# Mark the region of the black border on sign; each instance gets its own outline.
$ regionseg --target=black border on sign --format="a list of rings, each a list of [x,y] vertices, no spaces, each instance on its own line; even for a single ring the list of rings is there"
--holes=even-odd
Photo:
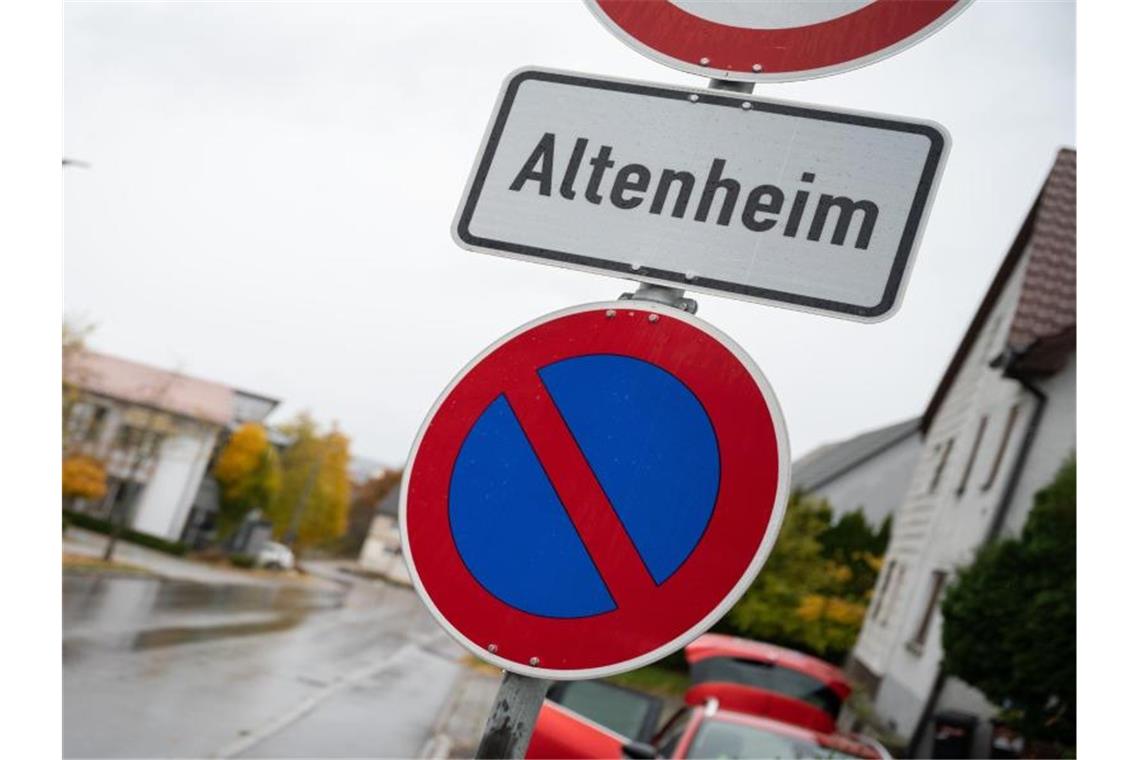
[[[682,288],[694,288],[762,301],[773,301],[809,309],[837,313],[861,319],[873,319],[889,313],[894,306],[908,266],[938,174],[946,143],[944,134],[929,123],[899,121],[886,118],[719,94],[716,90],[699,91],[699,101],[693,105],[711,105],[738,109],[744,100],[751,102],[752,110],[926,136],[931,144],[881,300],[878,304],[869,307],[698,276],[688,280],[683,273],[643,266],[634,271],[628,264],[584,255],[480,237],[471,234],[469,226],[518,90],[523,81],[534,80],[676,100],[687,101],[695,91],[525,68],[509,78],[468,188],[455,229],[459,241],[472,248],[499,251],[517,256],[617,274],[636,280],[642,278],[673,283]]]

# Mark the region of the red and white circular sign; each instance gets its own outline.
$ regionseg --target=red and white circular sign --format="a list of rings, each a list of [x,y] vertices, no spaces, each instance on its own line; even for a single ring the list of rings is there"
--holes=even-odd
[[[401,495],[400,518],[405,558],[417,592],[440,624],[460,643],[486,661],[523,675],[560,679],[600,677],[645,665],[683,646],[722,617],[754,580],[777,537],[788,493],[788,444],[782,417],[771,388],[751,359],[730,339],[688,313],[627,300],[576,307],[535,320],[496,342],[459,374],[431,410],[412,449]]]
[[[831,75],[872,63],[905,49],[945,25],[973,0],[585,0],[590,9],[614,34],[639,52],[669,66],[711,78],[753,81],[789,81]]]

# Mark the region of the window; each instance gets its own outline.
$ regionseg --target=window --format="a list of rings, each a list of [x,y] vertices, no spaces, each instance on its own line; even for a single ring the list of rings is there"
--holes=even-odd
[[[883,603],[890,589],[891,579],[897,563],[892,559],[888,564],[886,571],[884,575],[884,580],[875,602],[871,617],[872,621],[877,621],[883,606]]]
[[[952,438],[935,448],[936,453],[941,447],[941,453],[928,489],[928,493],[934,493],[939,484],[954,444],[954,439]]]
[[[708,682],[731,683],[771,692],[804,702],[829,714],[834,718],[838,716],[842,701],[825,683],[797,670],[762,661],[727,657],[710,657],[691,664],[691,680],[694,685]]]
[[[973,444],[965,467],[960,482],[956,491],[956,495],[961,496],[965,490],[981,443],[988,423],[988,416],[983,416],[980,420]]]
[[[932,573],[930,590],[926,606],[918,627],[908,644],[908,648],[915,652],[921,652],[925,642],[933,615],[941,594],[947,575],[945,571],[937,570]]]
[[[587,680],[562,682],[554,685],[548,693],[547,698],[612,731],[638,741],[648,741],[652,736],[663,706],[662,699],[602,681]]]
[[[1015,424],[1019,415],[1020,405],[1016,404],[1010,409],[999,445],[988,476],[982,487],[983,491],[987,490],[993,485],[996,480]]]
[[[125,424],[120,426],[116,433],[114,444],[115,449],[128,453],[132,456],[137,456],[145,458],[153,455],[157,450],[162,438],[161,433]]]
[[[658,754],[662,757],[672,757],[677,747],[678,743],[688,727],[693,711],[692,707],[683,707],[676,712],[661,730],[653,743],[658,747]]]
[[[95,406],[91,420],[86,429],[82,439],[86,442],[96,442],[99,438],[102,432],[108,413],[108,408],[101,406]]]
[[[858,756],[837,748],[835,739],[814,732],[780,730],[776,727],[750,724],[740,720],[722,716],[718,716],[702,722],[686,756],[690,758],[795,758],[804,759],[827,758],[854,758]],[[839,745],[862,754],[863,745],[853,742],[851,747]]]
[[[82,441],[90,424],[93,413],[93,408],[89,403],[76,402],[70,406],[70,410],[65,410],[67,414],[67,437],[69,441]]]
[[[888,623],[890,617],[894,610],[901,590],[904,584],[904,580],[906,573],[906,565],[900,564],[897,569],[897,573],[894,587],[891,591],[882,622],[884,628]]]

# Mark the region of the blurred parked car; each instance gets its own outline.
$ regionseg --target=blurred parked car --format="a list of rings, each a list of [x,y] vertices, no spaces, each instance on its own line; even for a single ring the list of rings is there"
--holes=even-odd
[[[656,728],[664,707],[663,699],[601,681],[561,682],[552,687],[538,717],[527,758],[611,758],[620,756],[642,758],[890,758],[889,753],[879,744],[864,737],[838,733],[834,722],[852,688],[838,668],[808,655],[756,641],[711,634],[698,638],[684,650],[691,669],[692,684],[685,694],[686,706],[675,712],[660,729]]]
[[[294,566],[294,555],[290,548],[277,542],[267,541],[256,556],[256,566],[268,569],[285,570],[291,570]]]
[[[713,697],[703,705],[682,707],[649,741],[633,740],[592,721],[557,703],[545,702],[527,753],[527,758],[765,758],[769,759],[862,758],[877,760],[891,757],[880,745],[864,738],[835,733],[827,734],[771,719],[722,709]]]

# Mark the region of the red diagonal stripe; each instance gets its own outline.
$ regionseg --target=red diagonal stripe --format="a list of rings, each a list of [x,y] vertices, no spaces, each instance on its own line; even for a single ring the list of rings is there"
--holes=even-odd
[[[524,373],[506,393],[507,399],[563,505],[618,607],[655,592],[656,586],[641,557],[610,503],[552,399],[536,373]]]

